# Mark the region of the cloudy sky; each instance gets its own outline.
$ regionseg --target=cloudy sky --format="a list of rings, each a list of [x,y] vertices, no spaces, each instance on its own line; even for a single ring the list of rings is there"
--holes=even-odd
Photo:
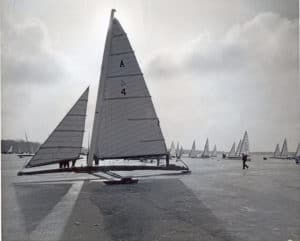
[[[293,152],[300,139],[300,92],[298,47],[299,43],[299,11],[298,0],[183,0],[63,0],[2,0],[1,43],[2,57],[1,61],[2,93],[2,139],[22,139],[26,130],[30,140],[42,142],[63,117],[86,87],[90,85],[90,95],[86,127],[86,135],[92,126],[94,109],[105,37],[111,8],[117,8],[116,16],[120,21],[128,35],[142,69],[159,117],[167,145],[173,140],[181,142],[185,148],[190,148],[195,138],[198,149],[203,147],[207,136],[212,144],[217,144],[219,150],[226,150],[248,130],[250,141],[250,148],[255,151],[273,151],[276,143],[282,143],[283,137],[287,137],[289,148]],[[88,142],[85,136],[84,145]]]

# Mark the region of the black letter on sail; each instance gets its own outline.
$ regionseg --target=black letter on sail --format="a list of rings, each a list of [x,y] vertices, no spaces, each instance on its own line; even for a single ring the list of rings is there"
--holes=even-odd
[[[121,91],[121,95],[122,94],[125,96],[126,95],[126,91],[124,87]]]
[[[124,60],[121,60],[120,65],[120,67],[125,67],[125,65],[123,61]]]

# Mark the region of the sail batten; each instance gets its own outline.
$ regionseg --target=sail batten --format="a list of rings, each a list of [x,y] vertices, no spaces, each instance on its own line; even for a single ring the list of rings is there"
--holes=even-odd
[[[88,165],[92,165],[93,158],[100,159],[108,159],[112,157],[124,158],[140,156],[166,155],[168,154],[165,142],[155,110],[141,70],[127,36],[121,25],[112,12],[110,23],[107,35],[103,57],[100,79],[91,144],[91,154],[89,157]]]
[[[73,160],[78,159],[81,151],[83,138],[86,115],[87,105],[87,101],[89,89],[88,87],[81,96],[62,120],[49,136],[29,162],[26,167],[32,167],[45,165],[55,163],[66,160]]]

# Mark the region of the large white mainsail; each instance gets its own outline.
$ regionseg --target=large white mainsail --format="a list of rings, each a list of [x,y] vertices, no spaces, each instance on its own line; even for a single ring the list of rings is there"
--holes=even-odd
[[[143,76],[133,50],[128,39],[127,35],[114,15],[115,10],[112,10],[103,57],[98,95],[97,99],[93,129],[90,152],[87,165],[91,166],[94,159],[116,159],[161,156],[168,154],[164,138],[162,134],[158,118],[156,114],[152,101]]]
[[[189,157],[192,158],[196,158],[197,157],[196,148],[195,140],[194,139],[192,146],[190,153],[189,152]]]
[[[204,150],[201,156],[202,158],[206,158],[209,157],[210,154],[209,149],[209,142],[207,137],[205,145]]]
[[[283,158],[288,157],[288,152],[287,141],[285,137],[283,144],[282,149],[280,155],[280,157],[285,157]]]
[[[300,157],[300,142],[297,147],[297,149],[295,153],[295,157]]]
[[[250,149],[249,144],[249,140],[247,131],[245,131],[242,142],[241,147],[240,154],[245,154],[249,155]]]
[[[235,155],[235,142],[234,142],[228,154],[228,157],[234,157]]]
[[[274,157],[279,157],[280,155],[280,149],[279,144],[277,144],[274,152]]]
[[[78,159],[81,151],[85,124],[87,105],[89,88],[87,88],[63,119],[49,136],[26,166],[27,167],[32,167],[45,165],[55,163],[66,160],[74,160]]]
[[[171,157],[175,157],[176,155],[176,151],[174,142],[172,141],[169,152],[170,156]]]

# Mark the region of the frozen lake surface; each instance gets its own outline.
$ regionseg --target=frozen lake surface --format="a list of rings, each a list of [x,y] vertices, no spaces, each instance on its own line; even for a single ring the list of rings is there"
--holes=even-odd
[[[61,173],[18,177],[17,173],[28,159],[20,159],[15,155],[2,155],[2,239],[8,241],[13,240],[86,241],[100,240],[117,241],[155,241],[220,240],[265,241],[300,240],[300,165],[296,165],[293,160],[263,160],[261,155],[254,155],[249,163],[250,170],[242,170],[241,160],[223,160],[219,157],[212,159],[183,159],[190,167],[192,174],[181,176],[153,176],[159,172],[151,171],[117,172],[123,175],[131,175],[141,177],[139,183],[134,185],[126,185],[106,186],[95,177],[87,174]],[[83,164],[82,160],[77,165]]]

